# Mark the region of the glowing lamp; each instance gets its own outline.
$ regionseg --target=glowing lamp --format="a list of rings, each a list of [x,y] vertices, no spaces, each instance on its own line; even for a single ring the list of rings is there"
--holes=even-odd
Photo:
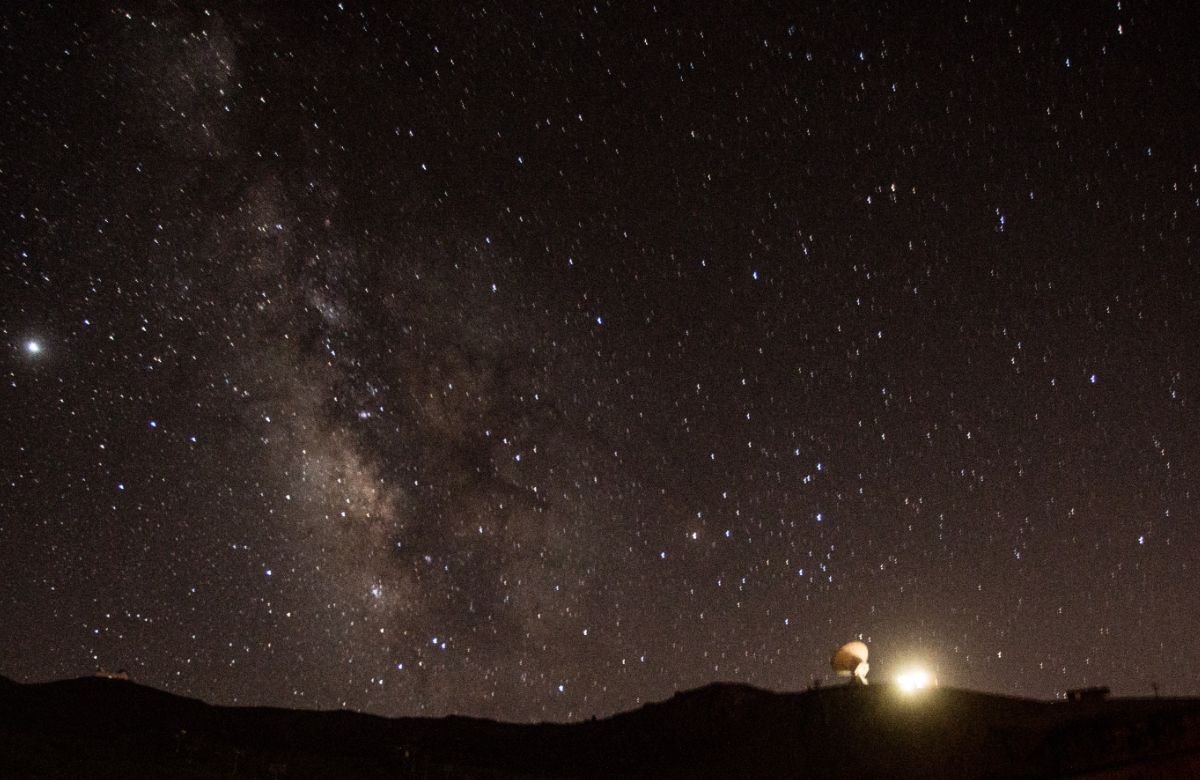
[[[903,693],[910,694],[927,688],[936,686],[936,680],[926,669],[916,668],[907,671],[897,676],[896,683],[899,688]]]

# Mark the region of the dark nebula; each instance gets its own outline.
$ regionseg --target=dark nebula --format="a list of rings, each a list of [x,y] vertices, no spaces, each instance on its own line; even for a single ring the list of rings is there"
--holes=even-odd
[[[715,13],[705,4],[342,3],[15,4],[0,11],[3,392],[0,396],[0,672],[23,682],[125,668],[135,680],[215,702],[556,721],[609,713],[719,679],[795,691],[826,672],[830,650],[852,637],[869,642],[876,676],[920,659],[946,684],[1044,698],[1072,686],[1109,684],[1117,694],[1200,694],[1198,359],[1200,355],[1200,73],[1193,24],[1153,3],[1121,1],[1068,10],[997,4],[762,4]]]

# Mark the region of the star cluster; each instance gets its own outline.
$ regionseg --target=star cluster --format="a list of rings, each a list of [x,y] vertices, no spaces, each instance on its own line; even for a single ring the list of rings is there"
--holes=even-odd
[[[1189,24],[1156,5],[1123,1],[1067,11],[1014,5],[763,5],[701,14],[688,4],[450,4],[441,9],[351,2],[22,8],[0,11],[3,374],[0,503],[0,673],[28,681],[125,667],[134,679],[215,702],[351,708],[391,715],[462,713],[517,720],[574,719],[618,711],[717,679],[798,690],[826,671],[830,650],[851,637],[869,641],[877,670],[923,658],[943,683],[1045,698],[1069,687],[1106,683],[1119,693],[1200,693],[1197,492],[1198,221],[1197,64]]]

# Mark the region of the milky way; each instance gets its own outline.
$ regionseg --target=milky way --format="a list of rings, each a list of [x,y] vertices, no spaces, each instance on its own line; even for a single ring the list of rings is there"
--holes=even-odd
[[[1103,3],[1082,14],[952,4],[927,14],[906,7],[773,6],[711,17],[688,5],[491,5],[439,11],[347,2],[1,11],[4,386],[0,499],[0,674],[30,681],[124,668],[138,681],[216,702],[527,719],[575,719],[614,712],[718,679],[801,690],[827,674],[829,651],[852,637],[868,641],[878,676],[920,658],[947,684],[1039,697],[1102,683],[1121,693],[1200,693],[1197,495],[1198,215],[1197,61],[1188,24],[1149,4]]]

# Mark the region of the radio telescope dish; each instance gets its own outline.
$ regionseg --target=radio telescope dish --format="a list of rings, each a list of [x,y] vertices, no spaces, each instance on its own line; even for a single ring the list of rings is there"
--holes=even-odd
[[[866,684],[866,677],[870,667],[867,661],[869,653],[867,645],[860,641],[852,641],[841,646],[832,656],[831,665],[834,672],[840,677],[849,677],[859,684]]]

